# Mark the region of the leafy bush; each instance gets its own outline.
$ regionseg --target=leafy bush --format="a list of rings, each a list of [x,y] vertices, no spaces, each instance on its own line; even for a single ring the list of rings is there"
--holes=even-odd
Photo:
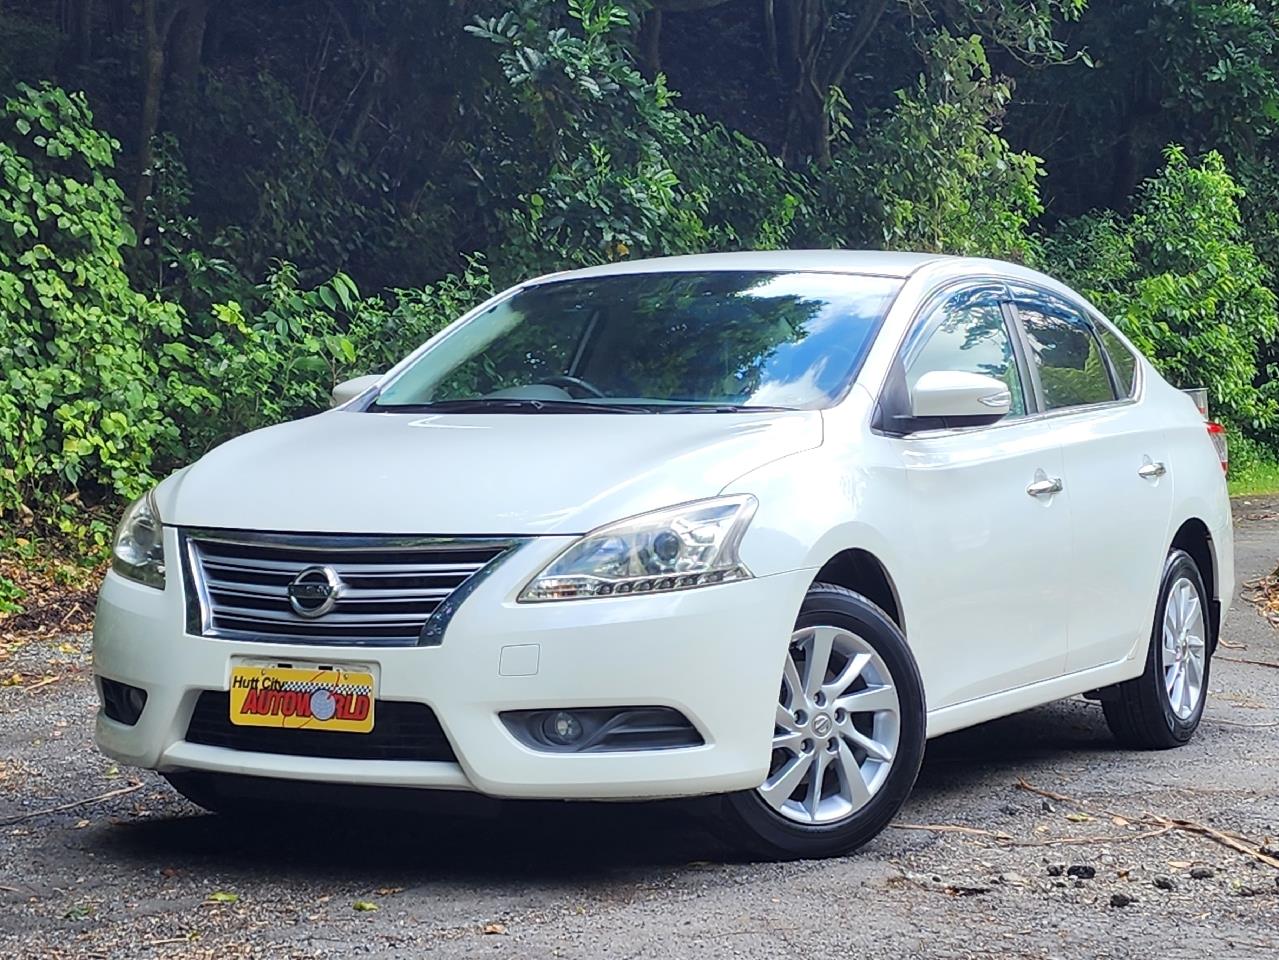
[[[648,81],[632,63],[624,42],[632,25],[629,12],[613,0],[569,0],[568,9],[577,32],[556,25],[558,12],[549,5],[525,0],[517,10],[470,25],[467,31],[500,47],[499,58],[511,95],[496,102],[505,136],[501,148],[491,151],[497,181],[515,171],[518,197],[498,215],[506,235],[494,257],[511,276],[527,275],[574,264],[596,263],[637,254],[656,255],[700,251],[710,239],[702,218],[707,208],[707,192],[684,184],[675,170],[676,156],[690,146],[688,116],[673,107],[674,96],[661,76]]]
[[[230,302],[213,306],[216,327],[209,334],[181,347],[182,357],[198,379],[209,387],[211,411],[194,406],[174,414],[183,423],[187,458],[196,456],[216,443],[243,432],[328,408],[331,388],[348,377],[385,371],[396,361],[491,294],[492,288],[483,258],[474,257],[465,271],[418,290],[395,290],[391,301],[379,296],[362,299],[351,277],[341,273],[311,289],[300,288],[297,267],[281,262],[250,303]]]
[[[201,394],[175,369],[168,347],[183,333],[183,313],[171,305],[147,299],[133,289],[123,267],[121,248],[133,239],[123,216],[124,196],[108,175],[117,144],[96,130],[84,98],[50,87],[23,87],[0,108],[0,374],[0,513],[31,512],[58,504],[70,493],[134,495],[147,485],[155,459],[176,453],[180,437],[165,403],[196,404]]]
[[[325,408],[332,385],[350,375],[383,369],[492,292],[485,262],[473,257],[464,271],[421,289],[362,299],[351,278],[341,273],[311,289],[302,288],[296,267],[280,263],[267,282],[242,300],[216,304],[208,315],[189,316],[179,305],[137,293],[124,270],[122,252],[132,241],[121,190],[108,175],[117,145],[95,129],[84,98],[53,88],[22,88],[0,111],[0,450],[0,512],[56,523],[78,514],[72,501],[93,502],[107,496],[134,497],[152,483],[156,473],[190,459],[232,434]],[[109,532],[103,524],[72,525],[65,530],[96,543]]]
[[[929,71],[910,88],[899,92],[894,109],[873,118],[855,138],[847,122],[836,125],[846,145],[835,152],[831,168],[818,174],[822,195],[812,210],[819,219],[808,231],[833,244],[919,250],[1025,259],[1033,249],[1029,223],[1044,210],[1038,192],[1041,162],[1031,155],[1014,151],[998,132],[997,123],[1012,93],[1007,83],[994,80],[980,37],[957,39],[944,33],[932,39]]]
[[[1065,225],[1046,243],[1044,261],[1109,314],[1172,382],[1180,386],[1208,386],[1216,415],[1255,434],[1274,426],[1279,417],[1279,396],[1272,386],[1258,385],[1258,353],[1279,334],[1275,295],[1268,286],[1271,277],[1243,232],[1238,204],[1241,192],[1218,153],[1210,153],[1196,164],[1190,161],[1181,147],[1168,148],[1164,170],[1142,186],[1134,213],[1125,219],[1111,213],[1092,214]]]

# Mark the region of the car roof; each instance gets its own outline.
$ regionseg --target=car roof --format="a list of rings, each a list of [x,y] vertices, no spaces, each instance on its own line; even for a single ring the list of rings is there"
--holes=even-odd
[[[621,261],[548,275],[533,282],[629,274],[681,272],[748,271],[804,271],[867,274],[905,279],[924,265],[940,261],[958,259],[936,254],[854,250],[779,250],[702,254]]]

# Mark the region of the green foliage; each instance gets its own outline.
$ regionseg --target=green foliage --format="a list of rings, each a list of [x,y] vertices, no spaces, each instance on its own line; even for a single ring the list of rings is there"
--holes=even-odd
[[[507,233],[495,258],[521,274],[540,272],[568,264],[597,263],[634,254],[657,255],[701,250],[709,237],[702,218],[707,208],[706,191],[688,188],[673,167],[675,154],[690,147],[690,127],[687,116],[673,107],[674,96],[661,76],[649,81],[633,64],[621,40],[631,25],[630,14],[614,0],[568,0],[573,29],[556,25],[555,9],[545,4],[526,0],[519,9],[466,27],[471,33],[500,47],[499,60],[514,97],[504,108],[504,125],[511,133],[501,163],[521,166],[526,187],[513,208],[499,215]]]
[[[96,130],[83,96],[25,87],[0,112],[0,452],[0,513],[20,512],[96,545],[109,535],[109,525],[81,517],[73,502],[135,496],[152,483],[156,472],[190,459],[235,433],[326,408],[333,384],[352,375],[385,368],[492,291],[483,258],[471,258],[465,270],[424,288],[364,299],[345,273],[305,289],[293,264],[279,263],[267,282],[239,301],[220,302],[196,322],[179,305],[137,293],[125,272],[122,251],[132,240],[120,188],[107,175],[117,145]],[[188,254],[174,247],[156,261]]]
[[[1043,209],[1038,192],[1039,158],[1013,150],[995,127],[1011,93],[1007,83],[995,81],[979,36],[960,39],[942,34],[932,39],[932,69],[910,88],[899,92],[897,107],[873,119],[861,136],[849,136],[849,145],[835,154],[833,167],[822,176],[823,197],[815,207],[822,219],[813,232],[839,244],[997,256],[1023,260],[1033,247],[1028,225]],[[844,212],[843,222],[834,211]]]
[[[247,306],[235,301],[213,306],[214,330],[182,350],[184,359],[209,388],[211,410],[194,407],[178,415],[185,427],[183,435],[191,457],[238,433],[328,408],[331,388],[349,377],[387,370],[391,365],[463,313],[491,295],[492,287],[483,258],[473,257],[464,271],[421,289],[396,291],[391,301],[381,297],[362,298],[350,277],[341,273],[311,289],[300,288],[297,268],[288,262],[280,263]]]
[[[1190,162],[1182,148],[1170,147],[1163,171],[1142,186],[1135,212],[1125,219],[1108,213],[1083,217],[1060,230],[1046,245],[1044,261],[1106,311],[1175,385],[1209,387],[1215,414],[1236,425],[1257,433],[1273,426],[1279,416],[1279,397],[1272,383],[1258,386],[1259,351],[1279,333],[1275,294],[1268,286],[1271,277],[1243,232],[1238,203],[1241,191],[1228,172],[1220,154],[1210,153],[1197,163]]]
[[[0,109],[0,367],[0,514],[54,504],[75,488],[134,496],[147,485],[155,458],[175,451],[179,435],[161,400],[162,393],[181,403],[195,403],[198,392],[173,371],[167,346],[182,333],[182,312],[134,291],[123,268],[120,249],[132,239],[123,215],[123,193],[108,176],[116,144],[95,129],[85,99],[48,86],[38,89],[23,86]]]
[[[1215,409],[1231,422],[1237,466],[1279,447],[1279,350],[1274,293],[1279,260],[1279,9],[1274,0],[1037,0],[952,0],[943,13],[925,0],[891,0],[880,19],[862,17],[878,5],[852,0],[775,2],[772,40],[760,4],[602,0],[480,0],[468,4],[347,0],[325,5],[215,4],[195,81],[181,87],[172,46],[142,211],[132,211],[124,193],[138,186],[142,92],[139,4],[89,5],[91,35],[77,34],[66,4],[5,0],[0,45],[0,514],[36,515],[93,546],[110,533],[84,506],[138,493],[155,477],[235,433],[323,408],[335,381],[384,369],[498,287],[536,273],[636,256],[795,246],[890,247],[991,255],[1040,263],[1086,290],[1177,383],[1209,385]],[[38,77],[86,88],[88,96],[15,85]],[[650,33],[660,5],[664,34]],[[1160,160],[1169,141],[1187,146]]]

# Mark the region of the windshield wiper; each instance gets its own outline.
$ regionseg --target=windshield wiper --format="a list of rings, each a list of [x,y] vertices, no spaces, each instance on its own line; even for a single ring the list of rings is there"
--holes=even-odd
[[[769,412],[793,412],[796,408],[779,406],[745,405],[702,403],[703,404],[668,404],[654,405],[654,412],[683,414],[694,413],[746,413]]]
[[[480,412],[493,413],[597,413],[640,414],[657,412],[656,405],[625,403],[608,403],[568,400],[548,400],[513,398],[469,398],[415,404],[391,405],[375,403],[369,408],[370,412],[407,413],[447,412],[454,413]]]

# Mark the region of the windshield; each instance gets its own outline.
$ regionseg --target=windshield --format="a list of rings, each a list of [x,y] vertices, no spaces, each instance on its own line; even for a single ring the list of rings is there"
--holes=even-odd
[[[548,282],[520,289],[451,331],[381,390],[372,411],[436,409],[483,412],[689,412],[822,407],[838,397],[856,373],[902,281],[874,276],[817,273],[753,271],[616,275]]]

